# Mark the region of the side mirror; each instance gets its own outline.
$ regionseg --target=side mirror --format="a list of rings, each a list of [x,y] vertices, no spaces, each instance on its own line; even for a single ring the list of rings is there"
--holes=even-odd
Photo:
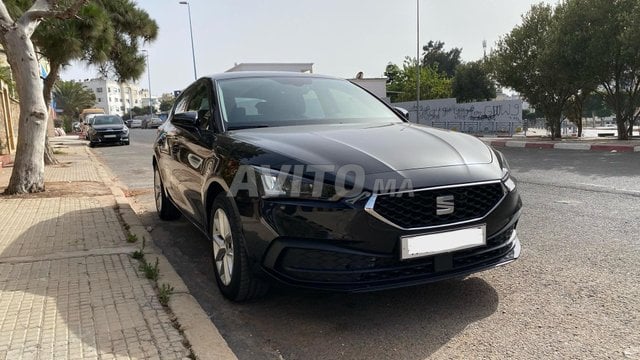
[[[197,123],[198,121],[197,117],[197,112],[193,111],[186,112],[180,113],[175,113],[172,118],[172,123],[177,126],[180,126],[190,128],[197,127]]]
[[[408,121],[409,119],[409,111],[401,107],[394,107],[393,109],[401,116],[406,120]]]

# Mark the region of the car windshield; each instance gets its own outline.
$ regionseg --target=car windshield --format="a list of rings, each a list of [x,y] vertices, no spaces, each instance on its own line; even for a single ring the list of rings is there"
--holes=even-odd
[[[121,118],[117,116],[101,116],[99,117],[95,117],[93,120],[93,125],[119,125],[123,124],[123,122]]]
[[[309,77],[294,77],[278,76],[276,77],[263,77],[228,79],[217,81],[218,93],[226,128],[230,130],[255,127],[286,126],[312,124],[336,124],[362,122],[401,122],[397,115],[376,98],[359,87],[345,80]]]

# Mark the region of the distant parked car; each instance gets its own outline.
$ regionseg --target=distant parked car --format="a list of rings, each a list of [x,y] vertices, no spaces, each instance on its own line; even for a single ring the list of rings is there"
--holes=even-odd
[[[89,142],[89,146],[92,147],[98,144],[112,144],[117,143],[127,145],[130,143],[129,130],[119,116],[115,115],[99,115],[93,118],[93,124],[90,126],[87,134]]]
[[[89,141],[89,137],[88,133],[96,115],[97,114],[90,114],[86,116],[84,122],[82,126],[82,131],[85,135],[85,139]]]
[[[154,118],[148,118],[143,120],[142,123],[142,128],[146,129],[157,128],[163,123],[163,120],[157,117],[152,117]]]
[[[129,128],[142,128],[143,119],[137,118],[135,118],[130,121]]]

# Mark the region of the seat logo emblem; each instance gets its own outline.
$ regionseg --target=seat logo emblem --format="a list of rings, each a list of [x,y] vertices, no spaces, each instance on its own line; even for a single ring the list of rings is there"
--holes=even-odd
[[[437,206],[436,213],[438,216],[452,214],[454,211],[455,206],[454,205],[454,196],[452,195],[446,195],[444,196],[438,196],[436,199],[436,204]]]

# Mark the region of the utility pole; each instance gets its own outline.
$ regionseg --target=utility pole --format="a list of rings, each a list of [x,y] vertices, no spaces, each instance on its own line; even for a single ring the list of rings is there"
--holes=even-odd
[[[421,70],[420,61],[420,3],[419,5],[420,0],[416,0],[416,5],[417,9],[416,16],[417,22],[416,26],[417,32],[417,36],[416,53],[417,53],[416,60],[416,80],[417,84],[416,91],[416,123],[419,123],[420,95],[420,75]]]

